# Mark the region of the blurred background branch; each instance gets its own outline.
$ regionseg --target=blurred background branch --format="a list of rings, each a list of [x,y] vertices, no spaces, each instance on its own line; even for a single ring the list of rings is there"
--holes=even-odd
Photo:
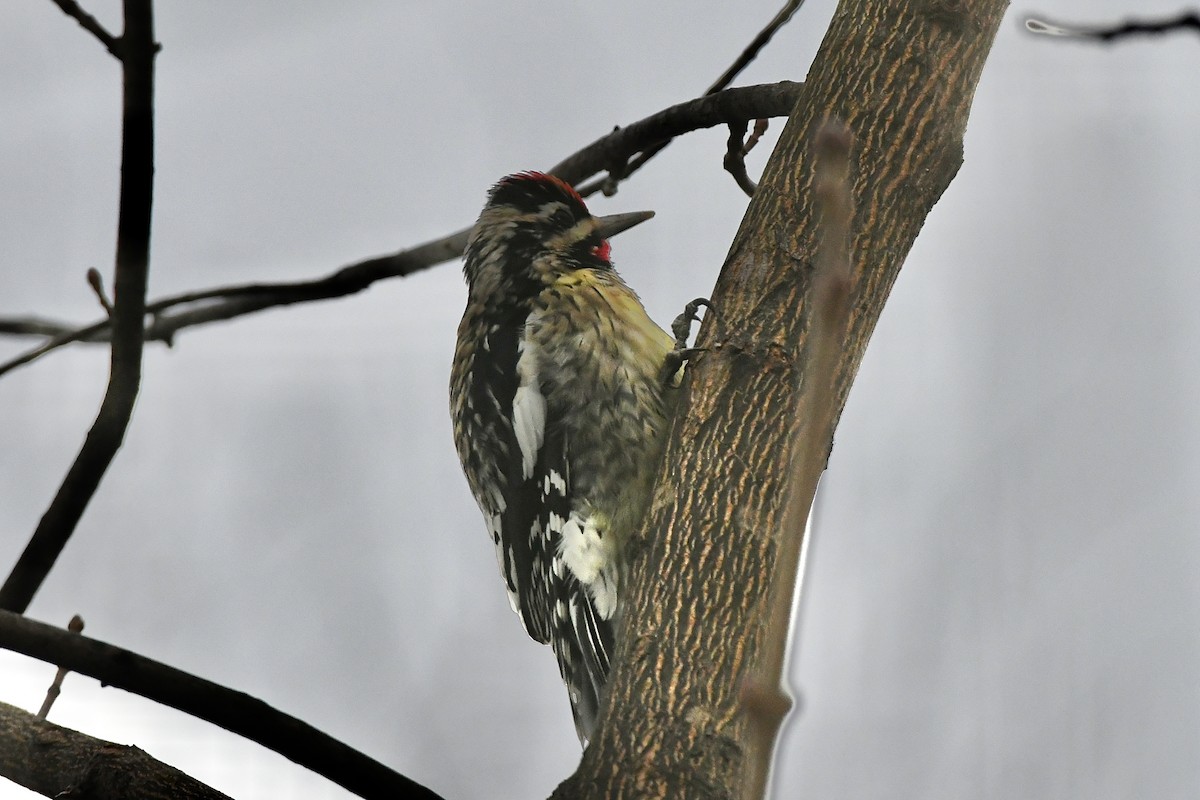
[[[1156,20],[1130,20],[1120,23],[1105,25],[1086,25],[1078,23],[1053,22],[1037,17],[1026,17],[1025,28],[1032,33],[1049,36],[1110,42],[1138,35],[1160,35],[1189,30],[1200,34],[1200,15],[1195,12],[1184,12],[1175,17]]]

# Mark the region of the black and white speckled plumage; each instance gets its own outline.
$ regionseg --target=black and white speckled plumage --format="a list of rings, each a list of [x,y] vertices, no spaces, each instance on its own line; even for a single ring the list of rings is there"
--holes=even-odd
[[[575,191],[556,178],[523,172],[498,182],[472,233],[464,263],[470,298],[459,329],[451,380],[451,407],[457,451],[492,538],[512,606],[532,639],[551,644],[570,695],[578,733],[585,744],[591,736],[608,671],[623,579],[622,548],[643,514],[674,393],[659,377],[674,340],[648,317],[639,299],[611,267],[603,222],[591,216]]]

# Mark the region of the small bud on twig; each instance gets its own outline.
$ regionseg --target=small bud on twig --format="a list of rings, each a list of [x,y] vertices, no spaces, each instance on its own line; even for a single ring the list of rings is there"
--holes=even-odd
[[[106,294],[103,284],[103,280],[101,274],[95,267],[88,269],[86,275],[87,281],[107,315],[111,317],[113,313],[113,307]]]

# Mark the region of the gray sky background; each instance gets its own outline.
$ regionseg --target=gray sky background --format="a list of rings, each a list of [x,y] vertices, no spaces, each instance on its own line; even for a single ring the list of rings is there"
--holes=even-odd
[[[1176,2],[1068,1],[1011,8],[977,91],[961,172],[927,221],[882,317],[842,420],[819,508],[791,676],[803,702],[778,754],[777,796],[828,798],[1192,798],[1200,784],[1200,427],[1194,410],[1200,389],[1198,81],[1195,35],[1094,46],[1028,37],[1018,23],[1030,11],[1086,21],[1176,12]],[[452,341],[466,291],[454,264],[338,301],[294,307],[181,334],[174,349],[149,347],[141,396],[126,444],[30,615],[59,625],[80,612],[90,634],[258,696],[452,797],[545,797],[579,759],[566,699],[549,652],[527,640],[506,602],[491,546],[453,454],[445,395]],[[471,223],[492,181],[517,169],[547,167],[604,132],[703,91],[777,10],[778,0],[731,3],[222,3],[160,3],[157,178],[151,295],[237,282],[315,277],[353,260],[422,242]],[[0,53],[0,312],[92,320],[99,312],[83,278],[89,265],[110,272],[117,201],[120,83],[116,62],[48,1],[6,8]],[[724,131],[688,135],[594,211],[656,209],[658,218],[615,242],[617,265],[662,323],[711,286],[747,201],[721,167]],[[0,381],[0,568],[7,572],[45,508],[99,406],[107,366],[101,348],[69,348]],[[137,745],[236,797],[345,798],[346,792],[216,728],[73,674],[51,719],[93,735]],[[803,79],[834,6],[811,0],[739,83]],[[0,699],[36,710],[54,668],[0,652]],[[85,4],[118,30],[116,0]],[[760,170],[779,125],[749,163]],[[30,344],[0,340],[0,357]],[[5,783],[0,798],[26,796]]]

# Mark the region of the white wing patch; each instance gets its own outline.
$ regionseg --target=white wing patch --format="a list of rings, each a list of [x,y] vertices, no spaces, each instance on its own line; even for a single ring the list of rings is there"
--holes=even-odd
[[[558,471],[551,469],[545,477],[543,485],[543,496],[549,496],[553,490],[561,497],[566,497],[566,486],[565,479]]]
[[[594,515],[585,517],[577,512],[572,512],[566,520],[552,516],[552,520],[561,524],[561,539],[559,543],[559,555],[562,561],[591,595],[595,608],[601,619],[611,619],[616,609],[618,586],[617,554],[612,536],[605,538],[604,532],[597,527]]]
[[[546,401],[538,384],[535,348],[523,340],[518,345],[519,356],[517,366],[520,382],[513,399],[513,424],[522,459],[522,476],[527,479],[531,477],[545,438],[546,414]]]
[[[537,388],[523,384],[516,391],[513,402],[513,412],[515,433],[522,458],[522,476],[527,479],[532,476],[538,454],[544,442],[546,406],[545,398]]]

